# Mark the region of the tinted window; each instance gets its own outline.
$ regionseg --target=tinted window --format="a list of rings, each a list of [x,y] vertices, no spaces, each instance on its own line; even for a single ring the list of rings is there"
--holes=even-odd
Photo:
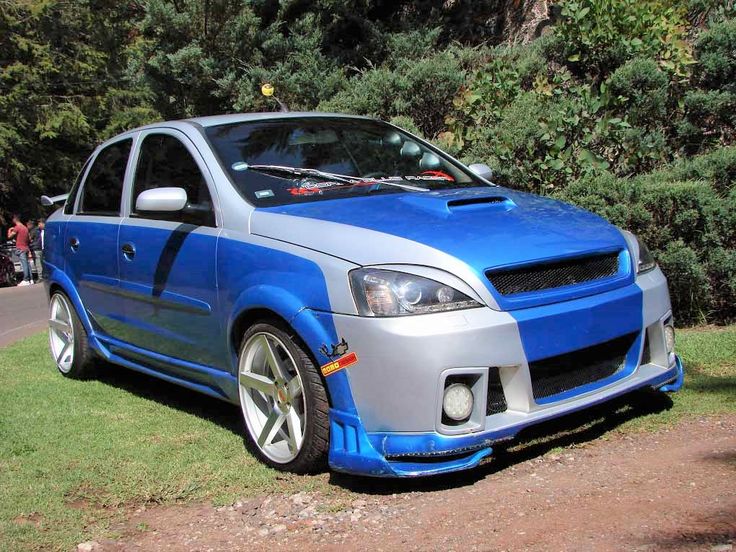
[[[206,181],[196,162],[183,143],[173,136],[162,134],[147,135],[142,144],[135,176],[132,200],[132,212],[134,216],[201,225],[215,226],[214,210]],[[187,192],[188,204],[182,211],[154,213],[136,211],[135,206],[136,199],[141,192],[159,187],[181,187]]]
[[[102,150],[97,156],[84,183],[78,214],[89,215],[100,215],[115,216],[119,215],[125,171],[133,139],[126,139],[111,145]]]
[[[310,117],[277,119],[266,121],[244,122],[208,127],[205,132],[215,152],[240,193],[255,205],[261,206],[339,198],[378,193],[399,193],[407,190],[393,184],[404,184],[431,190],[488,186],[440,151],[392,126],[377,121],[347,118]],[[331,175],[287,174],[278,167],[315,169]]]
[[[70,191],[67,199],[64,206],[64,214],[72,214],[78,190],[86,170],[90,162],[91,157],[87,159],[87,160],[80,171]]]

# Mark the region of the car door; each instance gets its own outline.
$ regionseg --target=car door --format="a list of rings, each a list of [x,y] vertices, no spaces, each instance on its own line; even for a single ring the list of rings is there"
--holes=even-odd
[[[172,129],[156,129],[141,133],[129,198],[129,216],[123,219],[118,238],[118,256],[123,315],[129,342],[140,348],[169,358],[156,358],[156,368],[175,372],[188,379],[207,379],[200,365],[216,366],[223,357],[220,322],[217,313],[216,247],[218,234],[214,202],[215,190],[209,171],[196,148],[184,134]],[[179,187],[187,191],[188,203],[183,211],[154,213],[136,210],[136,199],[141,192],[160,187]],[[200,366],[189,366],[176,360],[183,360]]]
[[[118,278],[117,232],[121,219],[121,202],[126,174],[133,143],[133,137],[127,137],[107,145],[96,154],[83,181],[70,217],[65,227],[63,243],[65,272],[77,290],[96,334],[122,338],[117,298]]]

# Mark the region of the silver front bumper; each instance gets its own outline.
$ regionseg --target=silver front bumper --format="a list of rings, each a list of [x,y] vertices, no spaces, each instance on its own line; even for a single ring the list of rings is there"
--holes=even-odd
[[[482,308],[446,313],[381,319],[342,315],[333,315],[338,336],[345,338],[360,361],[347,370],[353,397],[366,432],[437,433],[450,436],[489,432],[494,434],[535,423],[595,404],[660,379],[673,370],[674,356],[668,356],[664,350],[662,323],[671,315],[666,280],[658,269],[637,279],[635,291],[642,293],[641,329],[646,329],[650,347],[650,363],[639,364],[643,334],[631,372],[609,385],[542,404],[534,400],[528,364],[516,319],[511,313]],[[455,428],[443,425],[441,407],[444,381],[448,374],[465,373],[486,377],[490,367],[501,367],[501,381],[508,409],[504,412],[486,415],[484,390],[475,394],[476,404],[471,421]],[[589,308],[591,301],[587,299],[565,302],[566,312]],[[605,306],[609,293],[594,297],[597,304]]]

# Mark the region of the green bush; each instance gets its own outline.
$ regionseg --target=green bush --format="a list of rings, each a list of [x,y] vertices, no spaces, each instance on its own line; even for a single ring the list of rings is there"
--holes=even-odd
[[[673,180],[702,180],[710,183],[720,195],[727,195],[736,183],[736,147],[728,147],[718,149],[708,154],[680,160],[668,168],[659,172]]]
[[[684,118],[678,125],[678,134],[685,152],[694,152],[726,142],[731,143],[736,132],[736,19],[730,19],[716,24],[699,35],[695,42],[695,51],[698,62],[693,75],[693,83],[700,87],[687,92],[684,98]]]
[[[695,80],[704,88],[714,90],[721,90],[736,93],[736,18],[718,23],[699,35],[695,43],[695,51],[698,61],[697,69],[695,73]]]
[[[386,66],[370,69],[350,79],[346,86],[331,98],[319,104],[318,110],[362,114],[387,119],[401,115],[412,119],[425,136],[436,136],[444,127],[444,118],[465,79],[463,66],[450,50],[427,58],[397,61],[396,66]]]
[[[635,59],[626,63],[613,72],[608,82],[609,92],[625,112],[629,124],[645,127],[654,127],[662,124],[666,121],[668,114],[669,78],[667,74],[660,70],[656,62],[651,59]]]
[[[668,278],[675,317],[682,324],[733,321],[736,317],[736,193],[721,183],[730,177],[736,155],[731,150],[677,163],[671,168],[635,178],[618,178],[609,173],[583,178],[567,187],[558,197],[600,214],[615,224],[635,233],[648,244]],[[702,178],[702,180],[677,180],[678,177]]]
[[[684,97],[684,116],[677,126],[677,132],[684,151],[690,154],[713,147],[725,142],[730,144],[733,140],[734,130],[736,126],[736,95],[729,92],[716,90],[700,90],[696,89],[687,92]]]
[[[697,254],[692,248],[678,240],[668,244],[657,256],[658,263],[667,276],[675,320],[679,323],[702,323],[708,320],[713,304],[712,290],[706,271]]]
[[[577,74],[592,76],[600,81],[629,59],[646,56],[657,60],[661,67],[679,77],[685,77],[692,62],[691,48],[685,40],[686,10],[677,3],[660,0],[564,0],[560,3],[562,19],[555,29],[561,62],[568,63]]]

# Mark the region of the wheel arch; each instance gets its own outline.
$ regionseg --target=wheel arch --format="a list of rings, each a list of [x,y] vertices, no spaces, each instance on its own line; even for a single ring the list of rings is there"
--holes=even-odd
[[[294,316],[288,318],[275,310],[261,306],[254,306],[240,311],[232,322],[229,335],[230,350],[236,365],[245,332],[253,325],[262,322],[274,322],[290,332],[295,338],[318,370],[320,365],[318,354],[303,335],[305,329],[302,317],[298,316],[302,311],[297,312]],[[320,377],[327,394],[328,400],[332,406],[332,400],[330,391],[324,376],[320,373]],[[313,331],[306,331],[307,335],[313,334]]]
[[[233,304],[227,328],[228,348],[230,352],[233,374],[237,371],[239,349],[246,329],[256,321],[270,318],[281,322],[298,338],[315,366],[320,367],[332,360],[320,351],[323,345],[327,346],[338,342],[332,314],[311,308],[289,290],[274,286],[259,285],[245,290]],[[348,411],[354,411],[355,407],[347,376],[344,371],[326,377],[320,372],[320,377],[325,388],[330,406]]]
[[[49,301],[55,292],[59,291],[65,294],[70,300],[77,313],[78,316],[88,335],[93,338],[94,334],[93,329],[85,308],[80,297],[70,279],[61,271],[57,269],[53,269],[49,275],[48,288],[48,297]]]

